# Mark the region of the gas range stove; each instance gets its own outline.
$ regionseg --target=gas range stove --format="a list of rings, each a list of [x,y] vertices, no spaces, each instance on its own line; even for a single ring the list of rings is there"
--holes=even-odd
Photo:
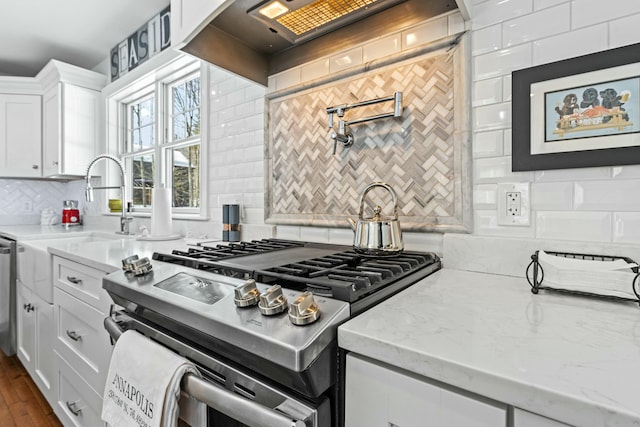
[[[212,246],[201,246],[184,251],[173,250],[170,254],[154,253],[153,259],[233,277],[250,278],[265,284],[276,284],[291,289],[311,292],[315,295],[351,303],[351,314],[355,314],[412,284],[441,267],[439,258],[433,253],[404,252],[393,256],[366,256],[356,252],[350,246],[272,239],[254,241]]]
[[[331,395],[332,405],[340,405],[339,388],[333,387],[344,381],[343,358],[337,344],[337,329],[339,325],[441,268],[440,259],[433,253],[406,252],[393,256],[367,257],[357,253],[349,246],[271,239],[257,241],[192,247],[188,251],[174,250],[170,253],[154,253],[148,269],[137,275],[136,270],[114,272],[103,278],[103,287],[123,310],[112,317],[126,328],[132,328],[153,337],[170,336],[174,341],[222,359],[236,367],[314,400]],[[172,346],[166,338],[162,338],[164,345]]]

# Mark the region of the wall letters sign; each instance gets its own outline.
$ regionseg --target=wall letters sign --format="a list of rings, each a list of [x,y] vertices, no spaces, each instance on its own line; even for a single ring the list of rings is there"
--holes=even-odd
[[[114,81],[169,46],[171,41],[170,32],[170,6],[169,6],[156,15],[139,29],[113,48],[110,53],[110,68],[111,82]]]

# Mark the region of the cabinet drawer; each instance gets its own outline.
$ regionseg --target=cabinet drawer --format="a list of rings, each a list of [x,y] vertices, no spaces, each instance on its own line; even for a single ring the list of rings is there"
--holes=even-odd
[[[111,300],[106,292],[102,288],[102,278],[107,273],[58,257],[54,257],[54,271],[55,285],[85,302],[99,309],[105,314],[108,310]]]
[[[101,420],[102,400],[101,396],[93,390],[67,362],[66,360],[57,353],[55,353],[56,361],[58,368],[58,394],[57,392],[58,399],[54,408],[55,413],[65,426],[90,427],[104,425]]]
[[[105,315],[94,308],[59,289],[54,289],[56,334],[55,350],[69,362],[94,390],[101,392],[104,388],[105,381],[110,359],[112,348],[108,333],[104,330],[103,323]]]

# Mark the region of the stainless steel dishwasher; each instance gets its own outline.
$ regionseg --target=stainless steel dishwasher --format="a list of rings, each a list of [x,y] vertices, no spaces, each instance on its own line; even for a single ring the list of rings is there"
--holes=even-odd
[[[0,238],[0,349],[8,356],[16,354],[16,304],[17,250],[16,241],[4,238]]]

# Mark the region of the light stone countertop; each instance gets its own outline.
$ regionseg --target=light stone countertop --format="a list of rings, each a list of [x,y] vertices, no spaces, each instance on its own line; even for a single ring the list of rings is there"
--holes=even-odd
[[[435,273],[397,295],[342,325],[339,329],[339,345],[343,348],[423,376],[573,425],[582,426],[640,426],[640,307],[634,302],[615,302],[542,291],[533,296],[526,278],[444,269]]]

